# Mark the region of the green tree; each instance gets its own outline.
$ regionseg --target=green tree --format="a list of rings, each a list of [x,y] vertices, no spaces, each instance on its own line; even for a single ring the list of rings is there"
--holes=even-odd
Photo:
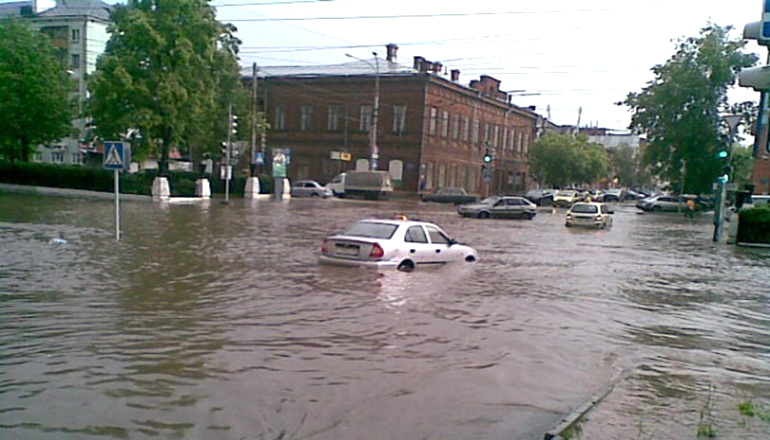
[[[10,161],[29,161],[33,151],[39,145],[60,139],[74,133],[72,122],[74,107],[70,96],[74,89],[73,81],[57,56],[55,49],[46,36],[29,28],[18,20],[0,20],[0,155]]]
[[[630,128],[646,133],[648,142],[644,159],[658,178],[670,182],[673,188],[681,188],[685,182],[684,192],[692,193],[707,192],[722,168],[716,153],[721,147],[730,143],[729,129],[719,115],[730,111],[727,96],[728,88],[735,83],[737,72],[756,63],[757,56],[741,52],[746,41],[729,39],[730,28],[709,24],[698,36],[679,41],[676,53],[666,63],[652,68],[655,77],[640,93],[630,93],[624,102],[634,112]]]
[[[754,164],[753,151],[753,146],[746,147],[739,145],[734,145],[732,149],[730,162],[732,166],[733,170],[732,180],[739,185],[750,183],[753,171]]]
[[[544,185],[551,186],[558,188],[574,184],[591,184],[607,174],[608,162],[606,153],[600,145],[589,143],[584,135],[577,137],[550,132],[535,142],[530,152],[530,170],[535,180]]]
[[[200,150],[212,150],[226,137],[228,106],[239,101],[243,90],[239,77],[237,54],[240,41],[234,37],[235,27],[217,22],[214,10],[206,0],[129,0],[125,6],[116,6],[111,16],[113,22],[109,29],[111,35],[104,54],[99,61],[97,71],[90,82],[92,97],[90,108],[97,135],[105,139],[129,136],[136,156],[152,155],[159,157],[160,173],[166,175],[170,150],[172,146],[184,151],[196,147]]]

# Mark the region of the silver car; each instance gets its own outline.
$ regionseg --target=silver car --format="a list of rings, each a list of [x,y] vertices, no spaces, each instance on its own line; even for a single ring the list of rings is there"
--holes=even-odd
[[[474,262],[478,260],[477,252],[472,248],[458,243],[435,224],[419,221],[411,221],[407,219],[386,220],[380,219],[369,219],[359,221],[343,232],[325,239],[321,249],[319,263],[346,266],[363,266],[377,268],[395,268],[402,271],[411,271],[418,266],[454,262]]]
[[[295,197],[316,197],[327,198],[332,196],[333,194],[332,190],[319,184],[319,183],[313,180],[301,180],[293,183],[291,189],[291,195]]]
[[[482,218],[520,218],[531,219],[535,217],[537,213],[537,205],[522,197],[514,196],[493,196],[484,199],[478,203],[463,204],[458,207],[458,213],[463,216],[467,217]]]

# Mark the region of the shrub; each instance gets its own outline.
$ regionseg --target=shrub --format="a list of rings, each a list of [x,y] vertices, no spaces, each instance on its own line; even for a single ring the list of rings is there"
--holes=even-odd
[[[737,242],[748,243],[755,243],[770,244],[770,204],[764,204],[739,211],[739,222],[737,238]]]

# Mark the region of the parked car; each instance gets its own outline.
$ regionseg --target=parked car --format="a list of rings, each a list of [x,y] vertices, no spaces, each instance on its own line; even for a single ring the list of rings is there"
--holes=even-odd
[[[610,206],[603,203],[587,202],[580,202],[573,204],[567,213],[565,225],[568,227],[577,226],[594,227],[602,229],[612,226],[613,220],[612,214],[615,213]]]
[[[430,194],[425,194],[421,197],[423,201],[427,202],[450,203],[458,204],[478,202],[478,196],[467,193],[464,188],[443,187]]]
[[[493,196],[484,199],[477,203],[466,204],[458,206],[458,213],[463,216],[467,217],[484,218],[520,218],[531,219],[535,217],[537,213],[537,206],[525,198],[516,196]]]
[[[318,197],[325,198],[333,196],[332,190],[319,184],[319,183],[313,180],[300,180],[292,183],[291,190],[291,195],[294,197]]]
[[[557,190],[551,189],[534,189],[527,192],[524,197],[539,206],[547,206],[552,204],[554,196]]]
[[[411,221],[407,219],[386,220],[380,219],[369,219],[359,221],[343,232],[325,239],[321,248],[320,263],[347,266],[363,266],[377,268],[395,268],[402,271],[411,271],[418,266],[454,262],[474,262],[478,260],[477,252],[473,248],[460,244],[435,224],[421,221]]]
[[[615,202],[619,202],[625,199],[625,191],[621,189],[608,189],[603,192],[597,196],[596,200],[600,202],[606,203]]]
[[[658,195],[638,200],[636,204],[637,208],[647,212],[651,211],[654,212],[671,212],[684,211],[685,208],[684,203],[679,197],[672,195]]]
[[[582,199],[578,191],[572,190],[560,190],[554,195],[553,200],[553,205],[560,207],[568,207]]]

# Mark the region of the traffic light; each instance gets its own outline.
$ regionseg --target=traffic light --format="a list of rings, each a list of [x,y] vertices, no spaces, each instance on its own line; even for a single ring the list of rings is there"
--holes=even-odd
[[[493,156],[490,150],[488,149],[486,149],[483,159],[484,164],[490,164],[493,160]]]
[[[231,135],[236,136],[238,132],[238,116],[233,114],[231,117],[230,125],[231,127]]]
[[[227,152],[227,143],[225,142],[221,142],[220,144],[221,148],[221,152],[222,156],[226,156]]]
[[[729,151],[728,151],[725,149],[720,149],[722,150],[718,151],[718,158],[723,159],[727,159],[729,155]]]

